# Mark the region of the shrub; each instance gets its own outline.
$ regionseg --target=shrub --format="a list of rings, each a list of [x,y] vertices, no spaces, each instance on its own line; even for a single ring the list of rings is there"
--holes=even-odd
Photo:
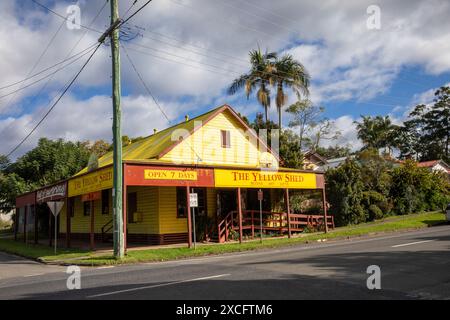
[[[373,204],[369,206],[368,211],[369,216],[369,220],[372,221],[374,220],[383,218],[384,215],[383,212],[377,205]]]
[[[356,224],[367,221],[366,220],[365,212],[361,203],[363,196],[363,185],[361,177],[361,172],[359,164],[355,160],[347,159],[345,163],[337,168],[328,170],[326,173],[326,189],[330,206],[330,213],[334,214],[336,226],[340,226],[350,224]]]

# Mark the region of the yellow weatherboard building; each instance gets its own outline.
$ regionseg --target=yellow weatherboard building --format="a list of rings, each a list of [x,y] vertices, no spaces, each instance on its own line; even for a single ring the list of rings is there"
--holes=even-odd
[[[299,232],[309,224],[333,226],[332,217],[327,216],[325,205],[323,212],[308,216],[293,213],[290,207],[290,190],[320,190],[325,201],[323,173],[307,170],[298,170],[281,167],[282,160],[247,124],[230,106],[224,105],[199,116],[148,136],[123,148],[123,214],[126,243],[165,244],[185,242],[191,245],[194,227],[199,240],[223,242],[231,240],[233,234],[238,233],[240,242],[246,237],[254,237],[260,226],[259,213],[263,216],[263,231],[290,235],[294,232]],[[99,159],[96,170],[84,169],[69,179],[58,184],[45,187],[17,198],[18,226],[16,234],[29,229],[31,220],[36,224],[40,216],[48,217],[49,230],[53,230],[55,220],[49,212],[46,201],[63,201],[64,205],[56,222],[59,237],[64,239],[67,246],[88,242],[92,249],[98,244],[111,242],[113,229],[112,216],[113,177],[112,162],[112,151]],[[189,198],[192,193],[196,194],[197,206],[191,208]],[[60,190],[56,195],[51,190]]]

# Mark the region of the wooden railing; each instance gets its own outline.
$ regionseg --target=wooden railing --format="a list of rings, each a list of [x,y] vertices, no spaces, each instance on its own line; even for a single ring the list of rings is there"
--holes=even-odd
[[[324,230],[324,215],[289,214],[290,221],[289,224],[291,232],[302,232],[307,227],[309,227],[320,230]],[[281,234],[289,231],[288,224],[287,213],[283,212],[278,212],[262,211],[262,231],[275,231]],[[218,242],[225,242],[230,240],[230,231],[239,231],[239,219],[237,211],[231,211],[218,225]],[[255,235],[255,230],[260,231],[260,210],[242,210],[242,230],[250,230],[252,239]],[[327,217],[327,224],[329,228],[334,228],[334,217],[329,215]]]

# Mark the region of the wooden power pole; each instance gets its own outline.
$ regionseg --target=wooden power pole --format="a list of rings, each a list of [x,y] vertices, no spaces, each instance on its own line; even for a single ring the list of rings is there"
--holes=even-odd
[[[122,161],[122,144],[121,121],[121,107],[120,103],[121,93],[120,66],[119,37],[119,28],[117,27],[112,29],[110,34],[111,44],[112,68],[112,81],[113,121],[113,187],[112,191],[113,197],[113,227],[114,257],[120,259],[124,257],[124,238],[123,221],[122,208],[123,204],[122,179],[123,172]],[[117,25],[119,21],[119,17],[118,0],[110,0],[111,8],[111,26]]]

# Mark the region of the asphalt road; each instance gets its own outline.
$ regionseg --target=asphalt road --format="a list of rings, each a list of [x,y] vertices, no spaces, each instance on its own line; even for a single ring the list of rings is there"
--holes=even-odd
[[[39,274],[33,275],[25,266],[21,270],[27,274],[6,276],[1,273],[10,259],[17,261],[16,257],[0,254],[0,299],[218,299],[222,300],[231,299],[450,299],[450,226],[446,225],[418,231],[354,240],[307,244],[281,249],[242,253],[180,261],[100,268],[81,268],[81,290],[68,290],[66,285],[67,275],[64,268],[40,265]],[[369,276],[366,272],[369,265],[378,265],[381,270],[381,290],[368,290],[366,283]],[[11,263],[8,268],[15,268],[17,264]]]

